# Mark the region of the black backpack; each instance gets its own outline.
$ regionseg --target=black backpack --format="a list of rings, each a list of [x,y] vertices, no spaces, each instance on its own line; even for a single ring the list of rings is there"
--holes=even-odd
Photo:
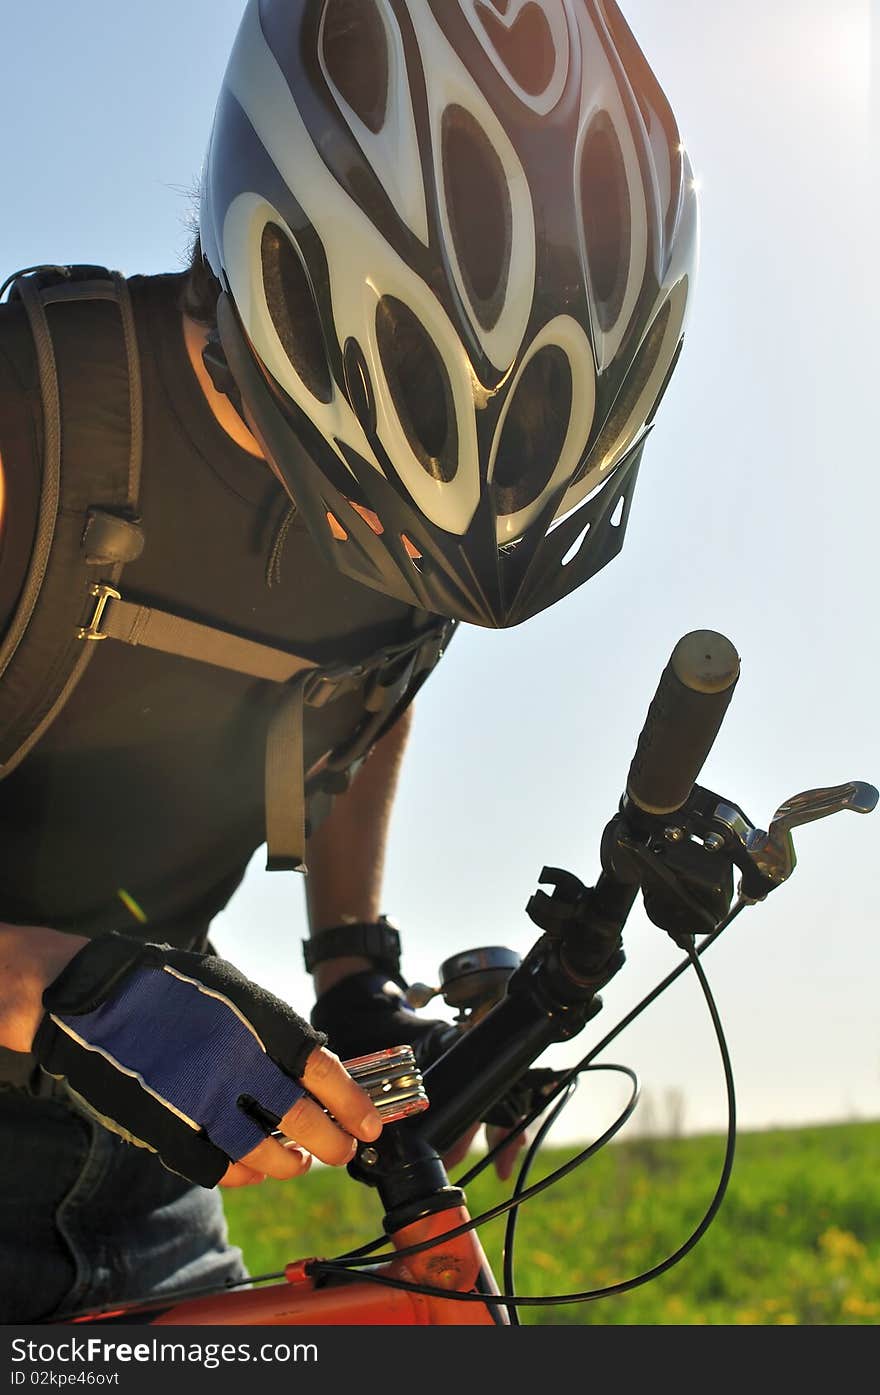
[[[266,755],[266,815],[269,870],[305,870],[306,793],[313,825],[326,813],[333,796],[345,789],[377,740],[392,725],[437,662],[456,625],[430,616],[407,642],[381,650],[365,663],[321,668],[308,658],[126,600],[120,588],[124,567],[140,555],[146,543],[138,513],[143,436],[142,394],[137,336],[129,290],[123,275],[100,266],[36,267],[14,274],[0,290],[24,306],[34,339],[43,407],[44,459],[37,529],[29,570],[10,626],[0,645],[0,780],[16,769],[58,715],[84,673],[98,643],[108,639],[151,647],[278,683],[280,700],[270,727]],[[332,754],[306,792],[303,773],[303,706],[324,704],[366,683],[365,716],[353,738]],[[86,403],[65,397],[67,355],[80,354],[88,343],[93,391]]]

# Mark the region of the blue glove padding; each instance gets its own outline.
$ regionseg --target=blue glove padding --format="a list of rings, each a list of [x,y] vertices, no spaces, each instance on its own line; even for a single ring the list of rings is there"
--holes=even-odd
[[[241,1107],[252,1100],[264,1113],[281,1118],[305,1092],[294,1078],[302,1073],[311,1050],[324,1039],[285,1004],[246,979],[232,965],[215,957],[149,944],[115,934],[89,942],[42,996],[46,1013],[34,1041],[34,1053],[46,1072],[65,1079],[73,1093],[105,1124],[133,1142],[154,1150],[170,1169],[209,1188],[219,1182],[231,1161],[237,1161],[265,1139],[268,1130]]]
[[[421,1018],[404,1000],[406,986],[403,980],[375,970],[367,970],[347,977],[318,997],[311,1013],[311,1024],[327,1035],[329,1047],[345,1061],[389,1046],[412,1045],[420,1070],[425,1069],[442,1055],[460,1035],[459,1029],[445,1021]]]

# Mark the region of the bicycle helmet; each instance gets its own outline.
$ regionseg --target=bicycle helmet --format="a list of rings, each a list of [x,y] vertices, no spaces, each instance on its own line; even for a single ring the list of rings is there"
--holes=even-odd
[[[698,207],[692,174],[671,109],[614,0],[249,0],[225,75],[204,172],[200,231],[203,254],[219,285],[218,333],[245,417],[328,561],[346,575],[419,608],[494,628],[518,623],[559,600],[607,563],[620,550],[643,444],[679,354],[697,255]]]

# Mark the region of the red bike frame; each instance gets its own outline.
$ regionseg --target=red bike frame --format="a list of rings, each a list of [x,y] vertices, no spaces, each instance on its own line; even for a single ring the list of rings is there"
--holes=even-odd
[[[151,1325],[176,1326],[230,1326],[505,1325],[504,1311],[493,1304],[451,1300],[397,1289],[365,1280],[355,1275],[327,1283],[308,1274],[308,1259],[289,1263],[282,1283],[175,1302],[157,1309]],[[475,1230],[442,1241],[441,1236],[471,1219],[463,1205],[420,1218],[388,1238],[400,1250],[436,1239],[440,1243],[420,1253],[376,1266],[375,1273],[395,1279],[457,1292],[473,1292],[482,1278],[482,1291],[498,1292]],[[76,1319],[81,1323],[122,1320],[137,1310],[124,1308]]]

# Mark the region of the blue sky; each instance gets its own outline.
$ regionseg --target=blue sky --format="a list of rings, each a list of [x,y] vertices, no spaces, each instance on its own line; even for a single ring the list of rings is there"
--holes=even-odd
[[[524,952],[535,936],[523,910],[545,862],[568,867],[589,882],[596,876],[598,836],[616,804],[648,700],[676,639],[693,628],[721,629],[741,651],[743,677],[703,779],[764,827],[777,805],[797,790],[860,778],[878,782],[876,599],[876,335],[877,115],[868,0],[740,0],[736,6],[629,0],[623,9],[672,100],[703,189],[702,267],[685,350],[648,445],[624,551],[602,574],[552,610],[510,632],[463,631],[423,693],[392,829],[384,907],[404,932],[408,976],[432,981],[443,957],[474,944],[507,943]],[[241,13],[240,0],[155,0],[148,8],[82,0],[74,7],[46,0],[38,14],[21,8],[4,15],[4,215],[0,223],[0,275],[37,261],[104,261],[129,273],[178,269],[188,240],[187,222],[222,71]],[[880,1114],[880,1038],[875,994],[880,971],[873,873],[880,819],[846,815],[801,830],[793,882],[741,919],[705,961],[729,1035],[744,1126]],[[716,1128],[725,1120],[721,1072],[699,990],[688,976],[619,1043],[615,1055],[635,1066],[661,1114],[670,1091],[685,1094],[685,1127]],[[300,966],[302,888],[293,877],[265,875],[259,853],[241,891],[216,927],[220,950],[306,1010],[311,986]],[[638,912],[630,920],[627,967],[606,991],[604,1013],[581,1039],[585,1048],[677,961],[677,950]],[[606,1121],[616,1099],[614,1084],[582,1089],[559,1134],[575,1137]],[[574,1059],[567,1046],[548,1053],[553,1061]]]

